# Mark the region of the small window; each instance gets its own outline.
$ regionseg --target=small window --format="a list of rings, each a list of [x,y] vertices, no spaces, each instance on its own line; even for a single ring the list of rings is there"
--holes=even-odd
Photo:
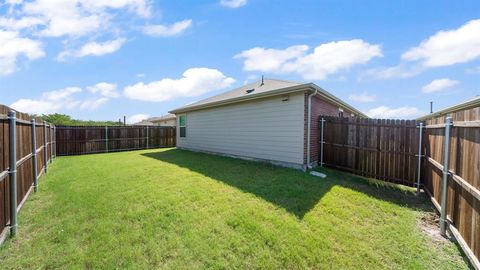
[[[180,116],[179,117],[179,125],[180,133],[180,137],[186,137],[186,115],[182,115]]]

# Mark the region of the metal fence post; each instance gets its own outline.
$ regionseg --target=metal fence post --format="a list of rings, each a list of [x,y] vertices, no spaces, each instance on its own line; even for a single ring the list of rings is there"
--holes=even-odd
[[[323,164],[324,146],[324,126],[325,120],[322,116],[321,121],[321,130],[320,147],[320,166],[323,167],[324,162]]]
[[[17,229],[17,169],[16,162],[17,164],[16,150],[17,152],[16,146],[17,142],[16,133],[16,112],[11,110],[8,114],[9,122],[9,167],[10,189],[10,230],[11,236],[15,236]]]
[[[35,119],[32,119],[31,121],[32,133],[31,131],[32,141],[32,161],[33,175],[34,191],[37,192],[38,185],[38,181],[37,162],[37,157],[36,134],[36,123]]]
[[[419,126],[419,143],[418,152],[417,177],[417,194],[421,193],[420,192],[421,165],[422,157],[423,157],[422,152],[422,145],[423,139],[422,141],[423,131],[423,123],[420,123]]]
[[[47,137],[47,126],[46,121],[43,121],[44,129],[44,147],[43,151],[44,155],[44,172],[47,173],[48,167],[47,150],[48,152]]]
[[[105,126],[105,145],[106,149],[105,147],[107,154],[109,150],[108,143],[108,126]]]
[[[447,211],[446,206],[447,202],[448,182],[449,171],[450,139],[451,136],[452,118],[447,116],[445,124],[445,132],[444,151],[444,155],[443,174],[442,183],[441,204],[441,208],[440,227],[441,235],[446,236],[447,218]]]
[[[150,127],[146,126],[146,147],[148,150],[149,146],[149,128]]]

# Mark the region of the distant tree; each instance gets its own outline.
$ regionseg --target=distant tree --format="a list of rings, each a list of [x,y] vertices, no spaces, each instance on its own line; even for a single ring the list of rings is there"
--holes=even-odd
[[[65,114],[53,113],[55,114],[44,114],[38,118],[42,118],[41,119],[57,126],[119,126],[124,124],[116,121],[102,121],[84,120],[80,120],[74,119],[70,116]]]

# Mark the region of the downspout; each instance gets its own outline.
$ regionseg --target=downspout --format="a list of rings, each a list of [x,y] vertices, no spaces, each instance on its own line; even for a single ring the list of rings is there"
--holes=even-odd
[[[307,129],[307,160],[306,169],[311,168],[310,162],[311,142],[311,98],[318,93],[318,90],[316,88],[315,91],[311,94],[308,97],[308,104]]]

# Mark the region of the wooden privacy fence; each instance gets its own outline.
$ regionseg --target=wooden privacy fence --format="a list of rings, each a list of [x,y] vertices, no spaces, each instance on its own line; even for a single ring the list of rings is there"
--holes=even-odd
[[[479,258],[480,252],[480,107],[469,111],[454,114],[450,132],[446,131],[445,117],[428,120],[424,124],[413,120],[361,119],[354,118],[320,117],[320,164],[361,175],[404,185],[422,187],[431,198],[433,203],[441,214],[441,231],[448,227],[475,267],[480,268]],[[442,192],[442,183],[446,183],[446,192]],[[449,146],[445,143],[449,133]],[[442,194],[445,194],[445,200],[442,204]],[[448,181],[443,182],[443,174]],[[446,164],[449,170],[443,170]]]
[[[412,120],[361,119],[357,118],[343,118],[326,116],[321,118],[319,127],[322,128],[322,118],[323,122],[323,143],[320,141],[320,157],[324,157],[321,161],[326,166],[348,171],[353,173],[386,181],[411,186],[415,185],[417,176],[418,132],[416,128],[416,121]]]
[[[428,192],[438,210],[442,212],[442,179],[444,172],[447,179],[445,203],[446,203],[445,211],[447,222],[451,231],[456,237],[472,261],[479,267],[480,249],[480,108],[473,109],[452,114],[452,122],[450,134],[448,154],[445,153],[446,131],[448,126],[446,117],[440,117],[426,121],[423,178],[424,189]],[[446,163],[448,170],[443,169]]]
[[[32,190],[37,190],[38,180],[42,174],[47,172],[48,165],[52,160],[55,155],[54,130],[54,126],[41,121],[37,122],[26,114],[15,112],[6,106],[0,105],[0,140],[1,144],[0,167],[0,244],[4,241],[8,233],[15,234],[17,225],[16,220],[16,215],[23,205]]]
[[[106,126],[102,127],[96,126],[83,127],[73,126],[59,126],[56,128],[57,148],[57,156],[112,152],[165,147],[174,147],[176,143],[175,127],[145,126]]]

